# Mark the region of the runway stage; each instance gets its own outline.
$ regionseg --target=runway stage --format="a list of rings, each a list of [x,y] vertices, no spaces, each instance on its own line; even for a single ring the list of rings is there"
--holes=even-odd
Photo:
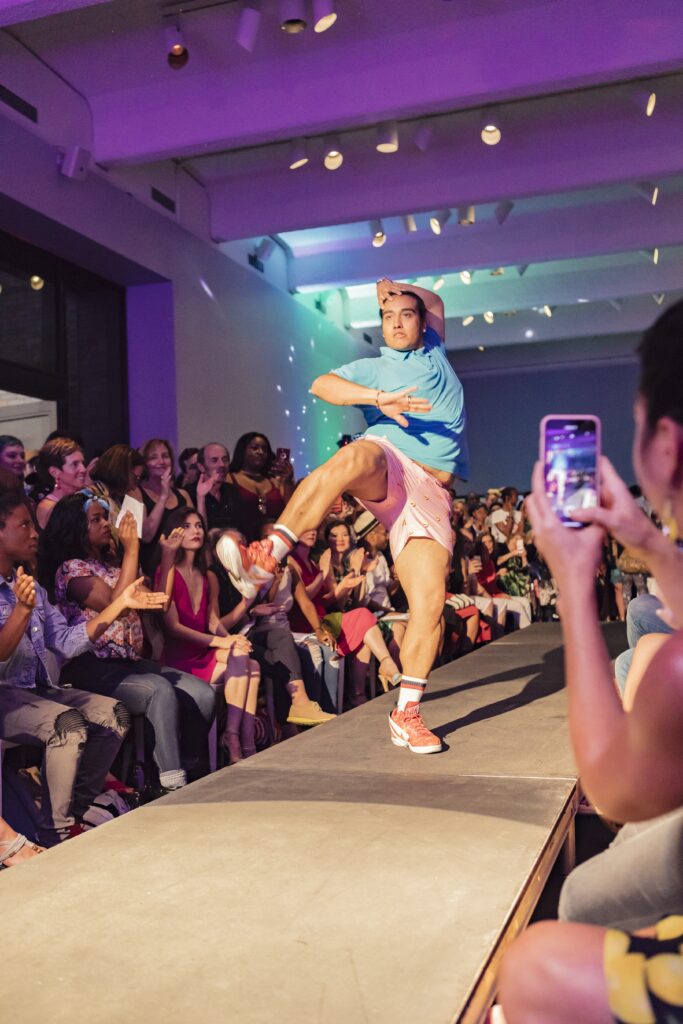
[[[502,947],[526,922],[572,825],[577,781],[566,728],[559,626],[537,624],[435,672],[425,704],[425,719],[448,744],[443,754],[421,758],[389,744],[386,718],[394,699],[387,694],[354,711],[87,834],[24,867],[2,872],[2,1020],[33,1024],[133,1024],[162,1021],[168,1024],[272,1024],[439,1023],[481,1021]],[[606,627],[615,654],[623,645],[623,628]]]

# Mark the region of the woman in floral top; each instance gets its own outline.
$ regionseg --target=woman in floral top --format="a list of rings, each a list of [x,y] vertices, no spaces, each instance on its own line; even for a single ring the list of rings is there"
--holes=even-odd
[[[116,620],[93,646],[92,650],[65,664],[60,680],[85,690],[110,696],[124,703],[132,715],[144,715],[162,789],[175,789],[186,784],[188,769],[196,776],[204,773],[208,765],[208,732],[215,712],[213,692],[191,674],[163,667],[143,657],[143,634],[139,615],[133,610]],[[106,499],[87,490],[59,501],[41,538],[39,552],[39,577],[71,625],[97,616],[138,574],[139,542],[133,517],[128,513],[121,521],[118,537],[124,554],[119,566],[109,524],[109,508]],[[186,758],[181,762],[181,737]]]

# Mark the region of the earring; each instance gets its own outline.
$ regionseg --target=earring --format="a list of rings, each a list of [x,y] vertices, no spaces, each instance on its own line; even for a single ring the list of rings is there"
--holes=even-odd
[[[671,498],[667,498],[664,504],[661,517],[661,521],[667,532],[668,536],[672,543],[676,543],[679,537],[679,527],[673,511],[673,503]]]

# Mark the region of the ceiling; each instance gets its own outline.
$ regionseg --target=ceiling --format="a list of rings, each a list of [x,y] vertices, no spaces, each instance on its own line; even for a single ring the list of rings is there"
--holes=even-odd
[[[166,166],[199,182],[208,197],[211,237],[233,255],[274,235],[289,254],[288,285],[301,291],[324,295],[343,287],[347,324],[370,326],[377,320],[371,289],[354,288],[384,276],[418,280],[428,286],[443,275],[449,344],[463,348],[641,331],[659,308],[683,291],[683,4],[676,0],[465,0],[336,0],[337,22],[324,33],[280,31],[279,0],[260,0],[261,20],[252,53],[236,43],[243,2],[127,0],[0,0],[0,27],[87,101],[91,119],[89,143],[99,167],[123,174],[157,174]],[[164,30],[179,23],[190,54],[186,67],[174,72],[166,63]],[[395,120],[399,151],[381,154],[375,149],[377,125]],[[334,172],[323,167],[325,139],[336,132],[344,163]],[[290,143],[308,139],[309,163],[290,171]],[[496,121],[503,135],[498,146],[481,142],[482,119]],[[453,212],[439,237],[429,227],[429,217],[441,209]],[[387,243],[373,249],[369,223],[380,218]],[[457,210],[474,205],[475,223],[462,227]],[[641,104],[653,91],[658,99],[651,117]],[[469,286],[458,277],[463,269],[475,272]],[[411,215],[416,231],[406,231],[403,218]],[[648,184],[660,189],[654,206]]]

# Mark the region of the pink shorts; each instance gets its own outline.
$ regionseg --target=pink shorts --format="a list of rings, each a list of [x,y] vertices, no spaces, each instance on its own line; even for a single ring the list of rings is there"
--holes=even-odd
[[[392,443],[384,437],[364,435],[362,440],[371,442],[381,447],[385,455],[387,467],[387,496],[382,502],[361,501],[363,505],[389,530],[390,548],[395,560],[411,538],[418,537],[434,539],[452,554],[454,543],[454,537],[450,522],[450,498],[448,490],[423,468],[405,455]]]

